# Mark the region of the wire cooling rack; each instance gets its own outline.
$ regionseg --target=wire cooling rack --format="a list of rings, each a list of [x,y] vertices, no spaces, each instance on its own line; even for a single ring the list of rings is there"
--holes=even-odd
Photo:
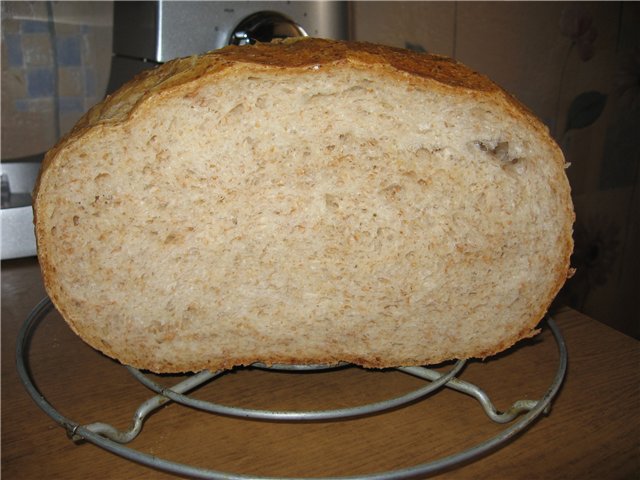
[[[226,480],[266,480],[272,477],[258,477],[201,468],[160,458],[125,446],[140,434],[146,417],[169,401],[215,414],[241,418],[277,421],[325,421],[377,414],[424,398],[443,388],[449,388],[475,398],[491,421],[506,425],[500,433],[472,447],[429,462],[401,469],[356,476],[329,477],[333,479],[389,480],[431,475],[478,458],[502,446],[510,439],[524,430],[540,415],[547,412],[563,381],[567,367],[567,350],[562,334],[551,317],[546,317],[546,325],[551,331],[556,342],[559,356],[557,371],[545,394],[538,400],[517,400],[504,412],[499,412],[485,392],[477,386],[456,377],[466,362],[459,360],[445,373],[422,367],[399,367],[398,371],[426,380],[428,384],[403,395],[385,400],[353,407],[327,410],[299,411],[281,411],[240,408],[201,400],[188,396],[188,392],[219,377],[223,372],[199,372],[168,388],[159,384],[140,371],[130,367],[126,367],[137,380],[156,394],[140,405],[134,413],[131,427],[125,432],[105,423],[79,424],[61,414],[51,405],[34,384],[27,363],[29,340],[37,327],[53,309],[50,299],[45,297],[28,315],[18,335],[16,353],[17,368],[21,381],[36,404],[57,423],[64,428],[73,441],[84,440],[131,461],[173,474],[203,479]],[[269,370],[281,370],[304,373],[341,368],[349,368],[349,364],[325,365],[274,365],[254,364],[253,367]]]

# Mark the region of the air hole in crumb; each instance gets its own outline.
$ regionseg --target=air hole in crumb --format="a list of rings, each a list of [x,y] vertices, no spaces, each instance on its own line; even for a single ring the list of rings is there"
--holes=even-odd
[[[234,117],[239,116],[245,113],[245,106],[241,103],[239,103],[229,110],[226,115],[229,119]]]
[[[94,181],[97,183],[99,183],[108,179],[111,176],[107,173],[105,172],[101,172],[103,173],[100,173],[94,177]]]
[[[179,242],[180,238],[180,236],[175,233],[171,233],[167,235],[164,240],[164,244],[175,244]]]
[[[307,101],[323,100],[327,98],[333,97],[337,96],[335,92],[317,92],[309,97]]]
[[[515,157],[507,162],[503,162],[501,165],[502,170],[509,173],[514,173],[518,175],[522,175],[526,170],[526,166],[524,162],[525,158]]]
[[[387,186],[381,190],[384,194],[391,197],[395,197],[397,193],[401,191],[402,190],[402,186],[398,184],[392,184],[388,186]]]
[[[522,159],[518,157],[510,156],[510,146],[508,141],[477,141],[473,144],[482,151],[487,153],[494,157],[496,160],[500,161],[503,167],[517,163]]]
[[[508,161],[502,163],[504,163],[503,167],[509,166],[510,165],[514,165],[518,163],[522,160],[522,158],[517,157],[513,158],[508,160]]]
[[[339,201],[338,197],[332,194],[325,194],[325,203],[328,208],[336,209],[339,208]]]
[[[80,225],[79,224],[79,217],[80,216],[77,215],[73,216],[73,222],[74,226]]]

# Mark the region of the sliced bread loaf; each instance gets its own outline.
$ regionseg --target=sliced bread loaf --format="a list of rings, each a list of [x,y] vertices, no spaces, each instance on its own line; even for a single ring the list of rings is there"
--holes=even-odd
[[[369,367],[431,364],[454,358],[487,357],[531,335],[568,275],[574,216],[562,153],[540,121],[494,83],[450,59],[375,45],[309,39],[222,49],[205,55],[175,60],[141,75],[91,110],[46,156],[34,197],[38,254],[48,294],[71,328],[89,344],[125,364],[157,372],[216,370],[254,362],[307,364],[349,362]]]

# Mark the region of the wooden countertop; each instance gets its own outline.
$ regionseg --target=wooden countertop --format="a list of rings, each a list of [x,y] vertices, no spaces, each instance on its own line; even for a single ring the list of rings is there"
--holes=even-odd
[[[446,388],[430,397],[386,413],[342,421],[291,423],[237,419],[202,412],[170,403],[148,417],[140,435],[128,446],[179,462],[227,472],[273,477],[358,475],[403,468],[437,459],[485,440],[505,428],[490,421],[473,398]],[[525,432],[500,449],[473,462],[440,474],[436,478],[511,479],[555,478],[596,479],[623,479],[640,477],[640,343],[571,309],[564,308],[552,313],[565,338],[570,355],[566,380],[548,415],[540,418]],[[25,317],[45,294],[35,259],[5,261],[2,265],[2,477],[9,479],[158,479],[177,478],[125,460],[89,443],[75,445],[52,419],[39,409],[19,381],[15,365],[15,339]],[[30,344],[30,366],[39,389],[62,414],[82,424],[104,421],[126,430],[138,405],[154,395],[139,383],[123,368],[85,345],[74,335],[55,312],[39,325]],[[194,392],[195,397],[230,405],[269,409],[320,409],[344,407],[385,399],[424,385],[425,381],[398,371],[370,372],[355,367],[320,373],[279,373],[248,369],[226,374]],[[521,398],[539,398],[549,386],[557,367],[557,347],[547,328],[542,335],[488,362],[470,362],[459,377],[483,387],[500,410]],[[169,386],[176,379],[162,378]]]

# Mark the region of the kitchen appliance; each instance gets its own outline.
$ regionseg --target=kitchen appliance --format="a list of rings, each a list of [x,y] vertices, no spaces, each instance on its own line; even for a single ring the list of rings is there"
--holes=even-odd
[[[11,161],[0,161],[1,195],[0,224],[0,247],[2,260],[6,259],[26,257],[36,254],[36,246],[33,223],[33,215],[31,203],[31,193],[35,184],[42,160],[44,154],[40,154]]]
[[[279,38],[298,36],[311,36],[338,39],[349,39],[349,6],[347,2],[302,1],[286,2],[248,1],[244,2],[170,1],[159,0],[139,2],[114,2],[113,49],[110,76],[106,93],[111,93],[136,74],[172,59],[201,53],[231,44],[242,45]],[[1,259],[7,259],[31,256],[36,254],[31,195],[44,153],[25,158],[1,161],[0,168],[2,183],[2,208],[0,212],[1,232]]]
[[[286,2],[250,1],[244,2],[160,1],[150,2],[116,2],[114,6],[113,59],[108,91],[113,91],[138,72],[175,58],[198,54],[231,44],[244,45],[257,41],[266,42],[279,38],[306,36],[339,39],[349,39],[349,6],[347,2],[300,1]]]

